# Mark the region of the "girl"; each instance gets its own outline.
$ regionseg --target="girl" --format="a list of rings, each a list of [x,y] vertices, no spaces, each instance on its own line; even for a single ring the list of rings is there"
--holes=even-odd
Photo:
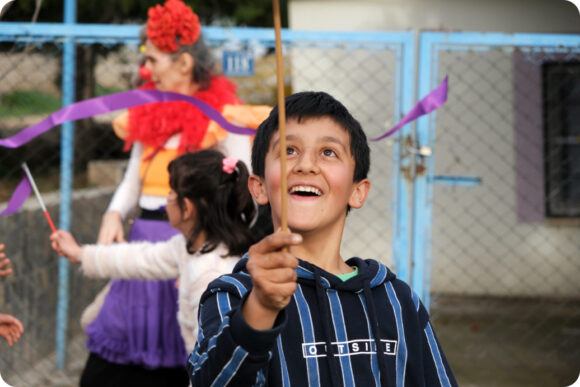
[[[168,165],[170,192],[167,198],[166,211],[171,225],[181,233],[164,242],[137,242],[108,245],[91,245],[79,246],[70,233],[60,230],[51,235],[52,247],[72,262],[81,264],[85,274],[90,277],[107,278],[168,279],[178,277],[178,310],[177,317],[188,353],[192,350],[196,341],[198,325],[197,314],[199,299],[209,282],[222,274],[231,272],[237,261],[254,241],[249,226],[255,215],[255,207],[247,187],[248,171],[243,162],[230,158],[226,158],[219,152],[212,150],[203,150],[198,152],[183,154]],[[107,362],[91,353],[83,378],[91,379],[91,384],[100,385],[90,374],[91,362],[98,362],[93,367],[99,370],[98,375],[108,374],[100,367],[107,366]],[[119,385],[144,385],[133,380],[119,381]],[[114,370],[120,365],[114,364],[110,370]],[[132,308],[136,305],[128,304],[125,308]],[[154,381],[148,379],[147,386]]]

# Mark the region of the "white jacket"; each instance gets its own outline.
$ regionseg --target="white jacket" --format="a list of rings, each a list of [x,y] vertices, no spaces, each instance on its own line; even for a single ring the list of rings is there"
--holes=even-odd
[[[86,276],[96,278],[150,279],[166,279],[179,278],[178,297],[178,313],[177,317],[188,352],[193,350],[197,338],[198,326],[197,318],[200,298],[209,283],[214,279],[225,273],[231,273],[240,256],[226,257],[227,249],[223,244],[207,254],[188,254],[186,247],[186,241],[182,233],[165,242],[136,242],[106,245],[84,245],[81,259],[82,268]]]

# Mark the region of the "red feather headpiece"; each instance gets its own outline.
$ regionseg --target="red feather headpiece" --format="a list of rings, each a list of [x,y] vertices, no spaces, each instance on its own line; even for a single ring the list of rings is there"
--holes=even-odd
[[[164,5],[157,5],[148,9],[147,37],[160,51],[167,53],[173,53],[179,49],[178,41],[180,45],[190,45],[194,43],[198,40],[201,29],[198,16],[194,13],[190,7],[185,4],[180,0],[167,0]]]
[[[178,149],[180,153],[187,151],[199,150],[202,141],[207,131],[210,119],[196,107],[186,101],[174,101],[172,102],[151,103],[134,107],[129,109],[129,133],[125,140],[125,150],[129,150],[134,141],[139,141],[146,145],[156,148],[162,147],[169,137],[181,132],[181,140]],[[205,102],[221,113],[225,104],[237,104],[241,102],[236,96],[236,86],[226,78],[222,76],[213,77],[208,89],[197,91],[193,96]],[[140,87],[142,89],[154,89],[154,85],[150,82]]]

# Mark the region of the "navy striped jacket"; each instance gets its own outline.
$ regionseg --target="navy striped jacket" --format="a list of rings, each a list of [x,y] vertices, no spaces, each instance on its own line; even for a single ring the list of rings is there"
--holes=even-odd
[[[352,258],[346,264],[358,267],[358,275],[344,282],[337,277],[303,260],[298,267],[298,287],[289,305],[279,314],[273,329],[266,331],[256,331],[247,325],[241,314],[241,305],[252,287],[251,278],[245,267],[247,259],[240,260],[232,274],[224,275],[211,283],[201,298],[198,341],[189,358],[187,366],[193,386],[252,386],[256,385],[287,386],[457,386],[456,382],[431,326],[427,312],[418,298],[404,282],[397,279],[391,271],[377,261]]]

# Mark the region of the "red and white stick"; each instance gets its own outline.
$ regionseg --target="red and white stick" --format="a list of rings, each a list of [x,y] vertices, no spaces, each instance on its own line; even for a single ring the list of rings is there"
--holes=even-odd
[[[22,163],[22,165],[23,170],[24,170],[37,198],[46,218],[53,233],[56,232],[56,229],[48,211],[39,192],[34,180],[26,163]]]

